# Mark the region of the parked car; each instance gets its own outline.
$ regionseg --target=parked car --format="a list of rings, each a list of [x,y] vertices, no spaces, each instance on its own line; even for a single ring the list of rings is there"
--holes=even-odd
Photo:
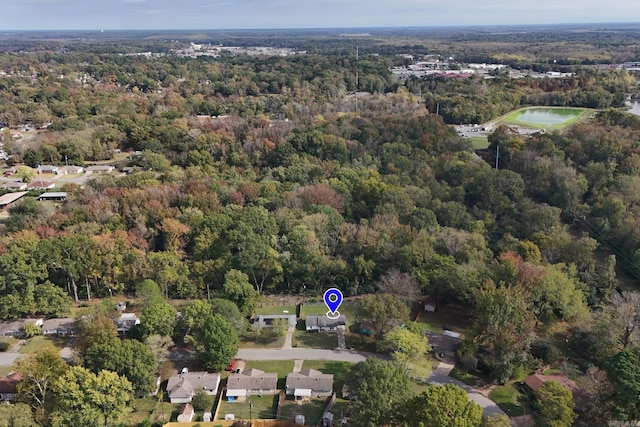
[[[225,370],[228,371],[234,371],[235,369],[236,364],[236,360],[234,358],[229,365]]]

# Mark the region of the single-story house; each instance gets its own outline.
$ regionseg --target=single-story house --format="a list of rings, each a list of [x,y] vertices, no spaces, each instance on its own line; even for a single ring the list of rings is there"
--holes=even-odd
[[[306,325],[306,331],[308,332],[312,331],[333,332],[337,331],[337,329],[341,327],[344,328],[346,325],[346,319],[345,315],[341,315],[336,319],[331,319],[325,315],[319,316],[307,316],[305,321]]]
[[[319,371],[312,369],[306,369],[299,372],[289,373],[286,379],[286,395],[292,395],[296,398],[305,398],[313,396],[320,397],[330,396],[333,392],[333,374],[325,374]]]
[[[195,412],[193,406],[189,403],[185,403],[182,408],[178,416],[177,417],[177,422],[183,422],[187,423],[191,422],[195,414]]]
[[[83,167],[79,166],[72,165],[68,165],[60,168],[63,172],[65,174],[78,174],[83,173],[85,169]]]
[[[263,327],[268,326],[273,326],[277,320],[281,319],[285,319],[287,322],[289,327],[295,327],[297,323],[297,318],[295,314],[289,315],[284,314],[282,315],[260,315],[256,316],[254,320],[254,324],[258,324]]]
[[[86,168],[86,172],[89,173],[105,174],[113,172],[116,168],[114,166],[106,165],[93,165],[95,166],[90,166]]]
[[[67,192],[47,192],[49,193],[44,193],[37,197],[36,200],[39,201],[65,201],[67,196]]]
[[[28,185],[29,184],[19,181],[10,181],[12,182],[7,182],[2,185],[2,188],[15,191],[19,191],[27,189]]]
[[[71,336],[75,336],[77,330],[77,326],[76,319],[70,318],[56,318],[44,320],[42,327],[43,335]]]
[[[278,380],[277,373],[269,373],[256,369],[250,369],[243,372],[230,375],[227,380],[227,396],[228,400],[232,401],[238,398],[243,398],[252,394],[262,395],[263,394],[275,394]]]
[[[21,381],[21,377],[18,373],[13,373],[5,377],[0,377],[0,401],[12,401],[16,398],[17,384]]]
[[[573,380],[569,379],[566,375],[560,374],[545,375],[539,374],[533,374],[526,378],[524,382],[532,391],[536,392],[545,382],[550,381],[557,381],[565,389],[575,393],[579,388],[577,384]]]
[[[41,189],[39,190],[47,189],[51,189],[55,187],[55,183],[51,181],[36,180],[34,181],[29,182],[28,187],[30,189]]]
[[[429,343],[436,357],[440,359],[447,357],[456,358],[456,351],[461,341],[459,337],[450,336],[450,334],[438,333],[430,331],[425,331]]]
[[[39,174],[62,174],[65,172],[62,172],[60,168],[58,166],[48,165],[41,165],[36,168],[36,172]]]
[[[0,336],[23,337],[24,335],[24,325],[28,323],[32,323],[38,326],[42,327],[44,319],[40,318],[36,318],[32,319],[23,319],[11,320],[0,322]]]
[[[217,394],[220,381],[220,373],[211,373],[204,371],[198,371],[190,372],[184,368],[182,373],[171,376],[168,381],[167,386],[167,393],[170,399],[171,403],[189,403],[197,391],[202,391],[209,395],[213,395]]]
[[[0,210],[5,208],[11,204],[15,202],[27,194],[26,190],[21,192],[9,193],[0,196]]]
[[[117,330],[119,334],[123,334],[127,332],[140,323],[140,319],[136,315],[135,313],[122,313],[119,318],[114,322],[116,322]]]

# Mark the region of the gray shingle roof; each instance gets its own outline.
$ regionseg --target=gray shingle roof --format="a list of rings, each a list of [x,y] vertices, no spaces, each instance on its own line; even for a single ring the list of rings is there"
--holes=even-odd
[[[266,373],[257,369],[249,369],[249,370],[236,374],[232,374],[228,377],[227,384],[227,389],[238,390],[274,390],[277,386],[277,373]]]
[[[288,374],[286,380],[286,390],[305,389],[310,389],[314,392],[323,392],[332,391],[333,387],[333,374],[324,374],[319,371],[311,369],[306,369],[301,371]]]

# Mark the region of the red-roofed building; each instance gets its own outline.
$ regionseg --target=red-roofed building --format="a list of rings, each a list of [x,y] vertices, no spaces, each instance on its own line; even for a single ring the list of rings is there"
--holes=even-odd
[[[35,180],[36,181],[31,181],[28,186],[29,189],[51,189],[55,187],[55,183],[51,181]]]
[[[12,373],[6,377],[0,377],[0,401],[11,401],[15,400],[17,388],[17,385],[21,379],[20,375],[16,373]]]
[[[566,376],[561,374],[546,375],[538,374],[533,374],[525,379],[524,382],[529,388],[535,392],[547,381],[557,381],[565,389],[573,392],[574,393],[580,389],[577,384]]]

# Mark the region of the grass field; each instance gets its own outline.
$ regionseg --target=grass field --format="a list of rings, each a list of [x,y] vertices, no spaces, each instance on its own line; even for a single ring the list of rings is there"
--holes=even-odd
[[[484,149],[488,148],[489,144],[487,136],[476,136],[472,137],[469,137],[468,139],[474,149]]]
[[[32,353],[42,347],[46,345],[50,345],[58,349],[62,349],[69,342],[69,338],[62,338],[46,336],[36,336],[29,339],[26,344],[21,346],[18,351],[23,354]]]
[[[296,315],[296,306],[290,305],[286,306],[268,306],[258,307],[256,310],[256,315],[281,315],[285,314]]]
[[[319,422],[326,407],[327,403],[327,398],[315,398],[300,404],[291,398],[287,398],[280,407],[280,419],[284,421],[293,421],[296,415],[301,414],[305,416],[305,425],[314,426]]]
[[[267,373],[277,373],[279,380],[286,378],[287,375],[293,371],[294,363],[292,360],[284,361],[250,361],[246,361],[244,370],[252,369],[253,368],[261,370]]]
[[[562,129],[578,121],[584,117],[588,110],[581,108],[540,107],[530,107],[513,111],[499,121],[498,124],[514,125],[533,128],[543,128],[551,130],[557,130]],[[518,117],[527,112],[545,114],[550,118],[548,122],[541,121],[533,122],[522,121],[524,120]],[[561,119],[566,117],[566,121]]]
[[[517,387],[515,382],[500,386],[496,386],[489,395],[489,398],[494,401],[509,417],[525,415],[532,412],[529,408],[530,403],[529,399],[525,394],[520,392]]]
[[[247,397],[247,401],[240,401],[230,402],[223,400],[220,404],[220,408],[218,414],[218,419],[224,419],[226,414],[234,414],[236,420],[263,419],[275,419],[277,414],[278,394],[274,395],[266,395],[260,396],[254,395]]]

